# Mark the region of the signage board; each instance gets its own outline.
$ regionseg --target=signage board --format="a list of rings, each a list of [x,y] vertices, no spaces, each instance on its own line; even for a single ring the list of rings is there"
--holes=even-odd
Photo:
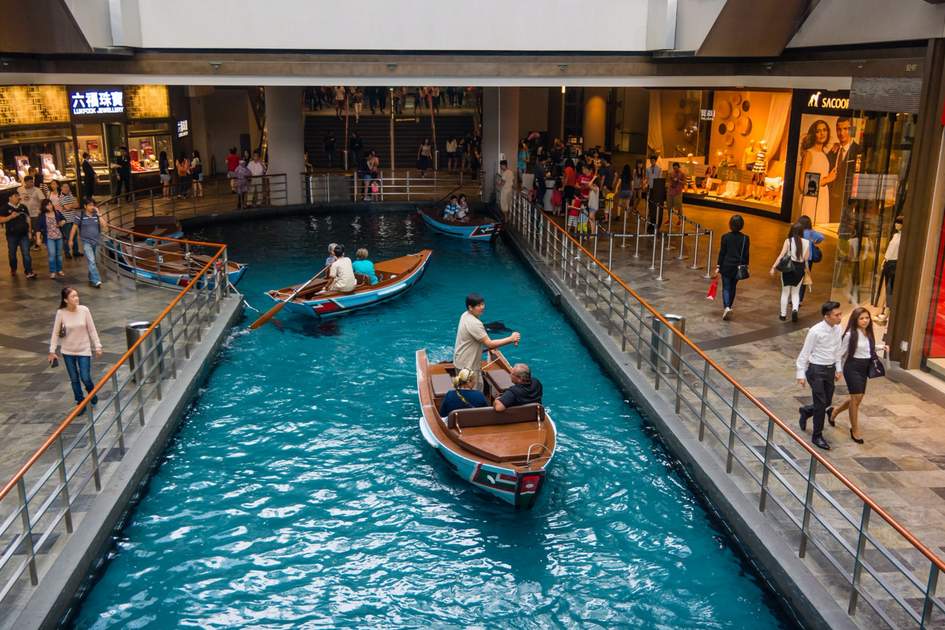
[[[185,119],[177,121],[177,137],[180,138],[186,137],[189,133],[189,123],[188,119]]]
[[[120,88],[110,88],[74,89],[69,91],[70,110],[73,117],[123,114],[125,110],[124,99],[124,91]]]

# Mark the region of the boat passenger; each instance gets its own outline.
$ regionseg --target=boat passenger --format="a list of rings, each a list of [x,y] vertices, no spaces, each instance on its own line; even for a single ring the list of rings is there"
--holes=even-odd
[[[480,319],[485,308],[485,302],[482,296],[474,293],[466,296],[466,310],[461,316],[458,324],[454,347],[453,364],[458,369],[466,368],[472,372],[469,388],[481,389],[481,383],[482,353],[488,349],[495,349],[511,344],[518,344],[522,335],[517,331],[508,336],[501,339],[493,340],[488,336],[484,325]]]
[[[337,259],[334,253],[334,249],[339,245],[335,243],[330,243],[328,246],[328,256],[325,261],[325,267],[330,267]]]
[[[355,274],[361,274],[368,277],[371,285],[376,285],[378,280],[373,262],[368,259],[368,250],[365,248],[359,248],[356,252],[356,259],[353,263],[353,270]]]
[[[457,209],[455,215],[456,220],[464,222],[468,220],[469,212],[469,208],[466,196],[465,194],[461,194],[458,198]]]
[[[455,220],[457,214],[459,209],[457,198],[455,195],[450,197],[449,202],[444,209],[443,214],[443,219],[448,220]]]
[[[542,386],[539,380],[531,376],[529,365],[522,363],[517,363],[512,368],[510,376],[513,385],[494,400],[493,407],[497,412],[501,412],[509,407],[525,405],[533,403],[542,403]]]
[[[356,287],[356,280],[353,269],[352,261],[344,255],[344,249],[342,245],[336,245],[333,252],[336,259],[331,265],[329,271],[330,281],[326,291],[349,293],[353,291]]]
[[[489,403],[482,392],[476,389],[470,389],[469,382],[472,376],[472,372],[465,368],[458,371],[452,380],[454,389],[450,390],[443,399],[439,412],[442,418],[447,418],[451,412],[460,409],[483,407],[488,407]]]

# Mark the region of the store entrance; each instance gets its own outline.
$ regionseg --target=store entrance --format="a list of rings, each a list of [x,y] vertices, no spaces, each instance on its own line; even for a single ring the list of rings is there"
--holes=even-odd
[[[110,172],[109,174],[110,190],[112,194],[117,194],[118,185],[117,170],[111,167],[117,160],[120,155],[120,148],[127,145],[124,127],[124,124],[119,122],[103,123]]]
[[[842,207],[836,228],[838,241],[837,255],[833,276],[832,297],[847,309],[857,306],[865,306],[871,309],[879,322],[885,322],[892,297],[886,295],[894,280],[895,268],[884,264],[890,240],[894,233],[894,220],[902,211],[911,152],[914,140],[916,118],[913,114],[865,112],[848,119],[853,128],[851,136],[862,139],[861,144],[855,142],[848,146],[846,153],[853,157],[845,162],[835,183],[842,181]]]

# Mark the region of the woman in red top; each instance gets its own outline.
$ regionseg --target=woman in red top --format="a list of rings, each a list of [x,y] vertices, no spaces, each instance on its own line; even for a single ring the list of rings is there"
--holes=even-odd
[[[231,189],[234,193],[236,190],[236,184],[235,171],[239,163],[240,159],[237,153],[237,149],[234,147],[230,149],[226,158],[227,172],[227,178],[229,179]]]
[[[573,162],[570,158],[566,160],[563,172],[564,200],[563,198],[565,207],[569,207],[571,201],[574,197],[577,178],[577,173]]]

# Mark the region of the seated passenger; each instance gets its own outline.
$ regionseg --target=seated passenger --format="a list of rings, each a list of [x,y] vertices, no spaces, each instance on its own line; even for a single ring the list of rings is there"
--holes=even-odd
[[[458,199],[457,208],[455,215],[455,219],[459,221],[466,221],[469,215],[469,208],[466,196],[465,194],[461,194]]]
[[[450,197],[449,202],[445,208],[443,212],[443,219],[448,220],[455,220],[459,207],[457,201],[457,197],[454,195]]]
[[[368,259],[368,250],[365,248],[359,248],[356,252],[356,259],[353,263],[353,269],[354,273],[364,275],[368,277],[372,286],[378,283],[378,281],[373,262]]]
[[[481,391],[474,389],[468,389],[469,383],[472,377],[472,372],[465,368],[459,370],[452,380],[454,389],[449,391],[444,398],[440,408],[440,417],[447,418],[452,411],[469,408],[484,407],[488,407],[489,405],[487,400]]]
[[[513,385],[494,400],[493,407],[497,412],[501,412],[510,407],[542,402],[542,386],[539,380],[532,377],[528,365],[523,363],[513,365],[510,376]]]
[[[341,245],[336,245],[333,252],[336,259],[330,266],[329,273],[330,281],[324,292],[341,292],[345,293],[353,291],[356,286],[356,281],[351,260],[344,255],[344,247]]]
[[[334,250],[338,245],[335,243],[330,243],[328,246],[328,256],[325,261],[325,267],[330,267],[337,259],[334,254]]]

